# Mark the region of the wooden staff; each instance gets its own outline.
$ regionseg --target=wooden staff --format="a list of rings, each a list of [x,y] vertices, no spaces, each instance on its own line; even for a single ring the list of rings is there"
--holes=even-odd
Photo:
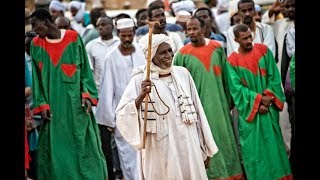
[[[152,37],[154,25],[157,23],[159,25],[161,24],[157,21],[153,21],[153,22],[146,20],[146,25],[147,23],[149,28],[148,37],[148,50],[147,59],[147,63],[146,68],[147,66],[146,80],[150,80],[150,72],[151,54]],[[143,139],[142,142],[142,149],[145,149],[146,132],[147,122],[148,103],[148,96],[149,95],[145,96],[145,100],[144,119]]]

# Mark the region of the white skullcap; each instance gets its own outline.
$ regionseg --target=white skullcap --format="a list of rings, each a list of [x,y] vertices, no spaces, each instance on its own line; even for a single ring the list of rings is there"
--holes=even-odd
[[[56,0],[53,0],[50,2],[49,9],[53,9],[57,11],[61,11],[65,12],[66,8],[64,4]]]
[[[192,13],[195,9],[196,6],[195,5],[193,1],[191,0],[182,0],[184,1],[174,2],[173,1],[172,8],[172,9],[176,15],[179,11],[185,10],[183,11],[187,11]]]
[[[152,34],[151,52],[151,61],[155,55],[160,44],[164,43],[163,42],[167,43],[171,45],[171,44],[170,40],[168,36],[164,34]],[[144,52],[146,60],[147,60],[148,50],[148,44],[149,36],[147,35],[145,36],[143,36],[139,41],[139,43],[143,52]]]
[[[69,5],[69,11],[72,7],[77,9],[80,10],[80,9],[85,10],[85,3],[78,1],[74,0],[70,2]]]
[[[183,22],[187,22],[192,16],[190,12],[183,10],[179,11],[178,11],[176,15],[176,21]]]
[[[262,10],[260,5],[255,4],[255,11],[257,12],[261,12]]]
[[[134,27],[135,26],[134,23],[133,19],[129,18],[121,18],[123,19],[119,19],[116,23],[117,25],[117,29],[121,29]]]

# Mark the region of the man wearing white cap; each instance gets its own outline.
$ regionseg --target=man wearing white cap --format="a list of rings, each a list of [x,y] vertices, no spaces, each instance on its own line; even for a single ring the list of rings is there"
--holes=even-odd
[[[125,180],[139,180],[138,161],[138,152],[131,146],[125,140],[120,133],[116,125],[117,118],[116,117],[115,110],[125,89],[131,78],[132,70],[137,67],[145,64],[145,60],[144,55],[138,45],[134,43],[135,27],[133,19],[129,18],[122,18],[117,21],[117,34],[121,41],[117,48],[107,54],[101,76],[99,102],[97,107],[96,116],[99,122],[104,124],[108,130],[114,133],[114,137],[118,151],[121,169]]]
[[[186,68],[172,65],[173,53],[169,37],[163,34],[152,34],[151,57],[152,60],[150,68],[151,72],[150,77],[151,80],[145,80],[146,71],[146,67],[142,66],[134,70],[132,78],[124,92],[116,111],[117,123],[117,127],[124,139],[137,150],[141,149],[141,132],[144,126],[144,117],[147,118],[145,149],[140,150],[141,159],[139,161],[141,165],[140,171],[141,179],[152,180],[203,180],[208,179],[206,172],[206,160],[213,156],[218,150],[212,135],[192,77]],[[145,106],[144,99],[147,94],[149,98],[148,110],[147,117],[144,116]],[[148,52],[148,40],[144,40],[142,49],[146,56]]]
[[[54,21],[57,17],[61,16],[64,16],[64,11],[65,13],[66,8],[64,4],[57,0],[52,0],[49,6],[49,10],[51,15]]]

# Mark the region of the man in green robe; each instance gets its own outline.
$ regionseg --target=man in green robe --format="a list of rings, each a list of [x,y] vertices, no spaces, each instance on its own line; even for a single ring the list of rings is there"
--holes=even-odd
[[[233,31],[235,36],[235,41],[240,45],[237,51],[233,52],[228,58],[226,67],[228,80],[230,91],[239,114],[239,129],[240,143],[245,171],[248,180],[281,180],[288,180],[293,178],[288,158],[286,152],[279,124],[279,112],[283,110],[285,98],[284,92],[281,87],[281,77],[272,53],[266,45],[258,43],[253,44],[252,32],[248,26],[244,24],[240,24],[235,26]]]
[[[32,84],[34,105],[33,114],[42,114],[44,121],[39,133],[38,162],[38,178],[45,180],[107,180],[106,162],[101,147],[98,128],[93,114],[90,107],[97,104],[97,91],[87,57],[85,48],[80,37],[75,31],[69,30],[60,30],[54,24],[49,12],[43,9],[37,9],[31,16],[32,29],[36,32],[38,36],[34,38],[31,44],[32,72]]]
[[[217,41],[204,38],[205,27],[205,23],[201,18],[192,17],[187,23],[187,32],[191,42],[186,45],[175,54],[174,64],[180,66],[187,68],[193,78],[202,104],[209,123],[210,128],[216,143],[219,150],[210,160],[209,168],[207,170],[208,179],[242,179],[243,175],[235,137],[232,126],[231,115],[231,96],[227,94],[229,93],[224,73],[224,69],[226,61],[226,56],[221,43]]]

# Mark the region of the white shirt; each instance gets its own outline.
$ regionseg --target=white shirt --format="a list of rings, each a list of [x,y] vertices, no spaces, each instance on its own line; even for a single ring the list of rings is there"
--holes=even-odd
[[[118,37],[114,36],[111,39],[106,41],[101,39],[101,37],[99,37],[90,41],[86,46],[86,50],[88,55],[89,61],[91,62],[93,71],[94,78],[97,88],[99,94],[100,92],[100,78],[101,74],[106,58],[106,54],[110,52],[114,49],[120,44],[120,40]]]

